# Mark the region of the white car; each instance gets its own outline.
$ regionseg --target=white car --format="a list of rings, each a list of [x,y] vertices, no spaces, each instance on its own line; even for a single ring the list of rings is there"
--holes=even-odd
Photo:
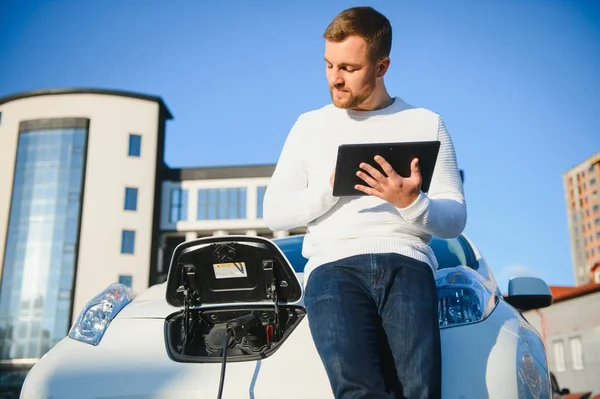
[[[152,287],[134,299],[126,286],[113,284],[89,302],[66,337],[46,354],[29,372],[22,388],[20,399],[159,398],[163,399],[248,398],[254,399],[333,398],[327,377],[311,337],[303,303],[303,268],[306,261],[301,254],[303,235],[272,240],[251,236],[218,236],[185,242],[175,249],[166,282]],[[475,398],[551,398],[552,387],[542,338],[517,310],[549,306],[553,298],[546,283],[536,278],[517,278],[510,281],[508,297],[503,297],[487,264],[474,245],[464,235],[454,239],[434,239],[431,244],[440,263],[436,276],[439,297],[439,311],[443,364],[443,395],[444,399]]]

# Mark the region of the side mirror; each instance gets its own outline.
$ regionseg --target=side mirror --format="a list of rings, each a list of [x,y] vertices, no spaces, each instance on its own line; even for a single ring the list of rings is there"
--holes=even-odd
[[[568,395],[570,394],[570,390],[568,388],[564,388],[560,391],[560,395]]]
[[[507,302],[519,310],[524,311],[542,308],[550,306],[552,304],[553,300],[552,294],[547,284],[542,279],[534,277],[515,277],[509,281],[508,290]]]

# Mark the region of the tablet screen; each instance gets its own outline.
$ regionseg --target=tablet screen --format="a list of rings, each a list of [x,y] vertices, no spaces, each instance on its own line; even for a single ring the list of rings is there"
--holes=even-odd
[[[338,149],[333,195],[337,197],[344,196],[363,196],[367,194],[355,189],[355,185],[369,185],[355,174],[360,170],[359,165],[363,162],[368,163],[383,173],[381,166],[373,159],[377,155],[382,156],[400,176],[410,177],[410,164],[414,158],[418,158],[422,178],[421,191],[428,193],[440,146],[440,141],[423,141],[417,142],[377,143],[353,144],[341,144]]]

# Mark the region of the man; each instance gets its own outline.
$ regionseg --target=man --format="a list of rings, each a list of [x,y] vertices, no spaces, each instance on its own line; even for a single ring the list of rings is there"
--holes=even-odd
[[[300,116],[289,133],[264,198],[264,219],[271,230],[286,230],[301,226],[308,226],[302,253],[308,260],[305,272],[305,303],[312,336],[328,376],[336,398],[441,398],[441,357],[436,288],[433,273],[437,267],[435,256],[428,245],[432,236],[448,238],[458,236],[466,225],[466,208],[462,184],[453,145],[441,117],[430,110],[411,106],[399,98],[389,96],[383,80],[390,64],[392,29],[387,18],[370,7],[356,7],[340,12],[325,31],[325,63],[332,104]],[[337,148],[343,143],[407,141],[423,141],[440,140],[441,147],[428,194],[422,193],[418,160],[412,161],[410,178],[400,177],[383,158],[377,157],[370,163],[357,165],[357,173],[365,182],[356,189],[369,195],[336,198],[332,194]],[[385,175],[373,168],[374,161],[382,165]]]

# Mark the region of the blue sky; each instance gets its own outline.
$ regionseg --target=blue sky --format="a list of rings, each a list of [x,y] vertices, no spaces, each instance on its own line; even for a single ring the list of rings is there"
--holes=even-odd
[[[551,284],[574,284],[561,173],[600,150],[600,3],[594,0],[418,1],[331,1],[275,2],[222,1],[218,5],[197,1],[0,1],[0,7],[0,96],[36,89],[64,87],[93,87],[129,90],[162,96],[175,117],[167,127],[166,161],[174,167],[275,163],[288,131],[299,114],[330,102],[324,73],[322,32],[337,12],[354,5],[372,5],[390,18],[394,32],[391,67],[386,79],[389,91],[413,104],[433,109],[444,117],[455,144],[461,169],[465,170],[469,219],[466,231],[484,253],[505,291],[508,277],[523,273],[541,276]]]

